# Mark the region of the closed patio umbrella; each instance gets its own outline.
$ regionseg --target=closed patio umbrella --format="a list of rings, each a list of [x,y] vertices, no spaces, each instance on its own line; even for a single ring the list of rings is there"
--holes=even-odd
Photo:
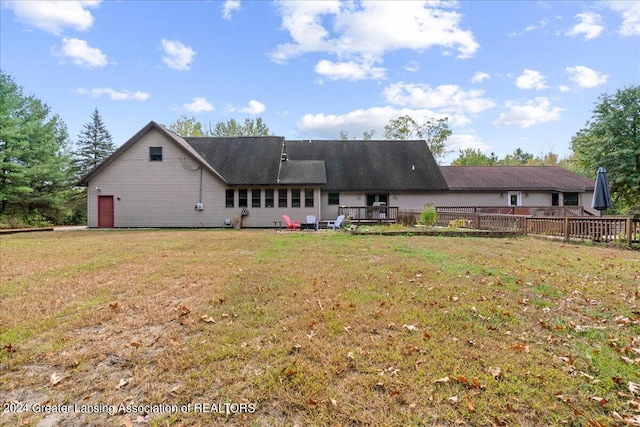
[[[607,175],[607,173],[604,167],[599,167],[597,174],[591,207],[600,211],[602,216],[602,211],[610,208],[612,204],[611,197]]]

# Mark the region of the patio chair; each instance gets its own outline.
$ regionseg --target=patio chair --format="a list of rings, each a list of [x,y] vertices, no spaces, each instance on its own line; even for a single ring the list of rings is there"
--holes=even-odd
[[[318,222],[315,216],[313,215],[307,215],[306,217],[306,221],[304,224],[304,226],[309,227],[313,228],[312,229],[317,231],[318,229]]]
[[[299,221],[292,221],[288,215],[282,215],[283,219],[288,227],[286,228],[294,231],[299,228],[301,227],[301,225]]]
[[[327,225],[327,227],[333,229],[334,231],[341,227],[341,225],[345,217],[345,215],[339,215],[335,221],[329,221]]]

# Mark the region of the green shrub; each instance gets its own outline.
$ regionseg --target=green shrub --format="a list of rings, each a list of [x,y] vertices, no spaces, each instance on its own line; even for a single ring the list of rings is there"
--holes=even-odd
[[[435,206],[431,204],[426,204],[420,215],[420,219],[422,223],[426,226],[432,226],[436,224],[437,220],[437,212]]]

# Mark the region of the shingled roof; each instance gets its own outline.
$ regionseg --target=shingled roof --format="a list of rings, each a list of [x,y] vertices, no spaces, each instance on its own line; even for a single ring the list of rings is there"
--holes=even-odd
[[[270,137],[188,137],[184,138],[223,178],[228,185],[272,185],[277,182],[281,152],[284,137],[268,136]]]
[[[438,191],[447,189],[447,185],[425,141],[385,141],[373,140],[365,141],[343,140],[287,140],[283,145],[288,161],[309,160],[323,160],[326,165],[326,184],[320,188],[327,191],[379,191],[383,190],[406,191]]]
[[[114,161],[151,130],[159,131],[186,153],[194,157],[201,166],[219,178],[228,185],[320,185],[322,190],[331,191],[440,191],[448,189],[447,184],[425,141],[382,141],[306,140],[285,141],[283,137],[272,136],[262,137],[181,137],[154,122],[150,122],[97,167],[80,180],[80,185],[88,185],[89,180]]]
[[[593,190],[595,181],[558,166],[442,166],[440,169],[451,190],[466,191],[490,191],[505,190],[536,191],[582,192]]]

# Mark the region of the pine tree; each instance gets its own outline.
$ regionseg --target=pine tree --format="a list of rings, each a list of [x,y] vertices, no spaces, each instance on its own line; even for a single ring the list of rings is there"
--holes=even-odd
[[[111,135],[106,128],[96,107],[92,115],[89,123],[84,124],[83,129],[78,136],[78,147],[75,152],[74,159],[75,166],[79,177],[83,176],[96,166],[107,157],[115,150]]]
[[[54,224],[61,222],[66,214],[65,193],[70,183],[70,159],[66,152],[67,135],[66,126],[59,116],[53,114],[47,105],[35,97],[25,95],[21,87],[16,84],[11,76],[0,72],[0,217],[0,223],[17,221],[16,226],[35,225],[44,221]]]

